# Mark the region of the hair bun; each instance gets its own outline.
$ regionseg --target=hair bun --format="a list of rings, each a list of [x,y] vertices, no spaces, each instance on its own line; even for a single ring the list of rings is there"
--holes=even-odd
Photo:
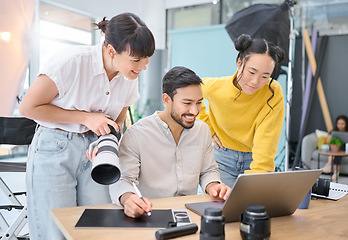
[[[250,36],[246,34],[243,34],[238,37],[238,38],[235,42],[235,49],[240,52],[244,50],[250,46],[252,40]]]
[[[108,24],[109,20],[105,19],[107,18],[105,17],[98,23],[93,24],[95,25],[99,28],[97,29],[100,29],[104,34],[106,30],[106,25]]]

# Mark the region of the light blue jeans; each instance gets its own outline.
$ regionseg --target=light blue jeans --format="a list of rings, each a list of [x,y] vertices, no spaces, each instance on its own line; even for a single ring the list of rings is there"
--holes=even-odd
[[[50,209],[98,204],[111,203],[108,186],[98,184],[93,181],[90,174],[92,165],[86,156],[86,151],[90,143],[96,140],[97,136],[93,134],[79,135],[75,133],[67,132],[43,127],[39,127],[35,134],[31,144],[28,156],[26,182],[27,188],[28,221],[29,227],[30,239],[37,240],[54,240],[65,239],[50,216]]]
[[[221,179],[223,183],[227,185],[232,188],[239,174],[243,174],[245,170],[250,170],[250,164],[252,161],[252,152],[241,152],[226,148],[222,148],[218,149],[213,145],[213,152],[214,158],[218,165]]]

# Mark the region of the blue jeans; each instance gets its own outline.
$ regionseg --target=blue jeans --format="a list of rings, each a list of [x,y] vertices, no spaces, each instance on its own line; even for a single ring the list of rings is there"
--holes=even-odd
[[[57,227],[50,215],[50,209],[98,204],[111,203],[111,200],[108,186],[100,185],[94,182],[91,177],[91,163],[86,156],[86,151],[90,143],[96,140],[97,136],[93,134],[79,135],[75,133],[67,132],[43,127],[39,127],[35,134],[31,144],[28,156],[26,181],[27,189],[28,219],[30,239],[36,240],[40,239],[47,240],[51,239],[55,240],[64,239],[62,234]]]
[[[250,163],[253,161],[251,152],[241,152],[226,148],[222,148],[218,149],[214,145],[213,152],[214,158],[218,165],[221,179],[223,183],[227,185],[232,188],[239,174],[243,174],[245,170],[250,170]]]

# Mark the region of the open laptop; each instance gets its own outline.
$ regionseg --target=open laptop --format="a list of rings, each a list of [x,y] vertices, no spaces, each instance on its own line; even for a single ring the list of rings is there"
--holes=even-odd
[[[332,138],[335,137],[336,137],[340,139],[345,143],[348,143],[348,132],[336,131],[332,131],[331,134]]]
[[[264,205],[269,216],[272,217],[284,216],[293,214],[305,196],[312,187],[320,175],[323,170],[317,169],[319,170],[303,170],[284,172],[278,172],[254,174],[243,174],[239,175],[231,192],[231,193],[226,201],[216,201],[193,203],[189,203],[185,204],[185,207],[194,212],[202,216],[204,214],[204,210],[209,207],[222,208],[222,212],[225,217],[225,222],[230,222],[239,221],[241,215],[244,211],[247,205],[252,204],[259,204]]]

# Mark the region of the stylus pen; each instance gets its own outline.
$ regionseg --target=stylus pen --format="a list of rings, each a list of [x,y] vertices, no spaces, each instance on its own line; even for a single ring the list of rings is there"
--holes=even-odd
[[[145,201],[140,191],[134,182],[132,182],[133,185],[137,195],[139,196],[139,198],[145,202]],[[147,216],[151,216],[151,212],[146,212]]]

